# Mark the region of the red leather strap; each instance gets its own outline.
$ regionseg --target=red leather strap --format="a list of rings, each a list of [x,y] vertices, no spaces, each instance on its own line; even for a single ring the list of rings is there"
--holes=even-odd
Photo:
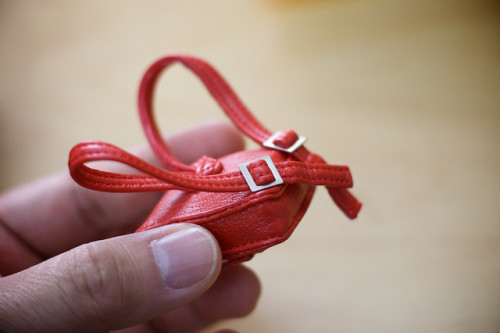
[[[171,189],[215,191],[245,191],[249,189],[244,177],[240,172],[220,174],[200,173],[196,166],[186,165],[174,156],[160,134],[154,118],[152,108],[155,83],[163,70],[175,62],[181,63],[200,78],[210,93],[233,122],[243,132],[260,145],[271,136],[271,132],[264,127],[249,111],[222,77],[212,66],[200,59],[184,55],[175,55],[162,58],[151,65],[144,75],[140,85],[138,100],[139,114],[148,140],[153,150],[166,169],[158,168],[112,145],[100,142],[91,142],[79,144],[72,149],[69,160],[70,172],[74,179],[83,186],[97,190],[119,192],[160,191]],[[362,204],[346,190],[353,185],[349,169],[345,166],[337,166],[329,165],[319,156],[308,151],[302,146],[291,153],[298,161],[279,162],[275,164],[284,183],[305,183],[313,185],[324,185],[337,205],[351,218],[355,218]],[[84,164],[96,160],[112,160],[124,163],[141,171],[146,174],[119,174],[102,171],[90,168]],[[268,182],[275,177],[264,167],[250,166],[249,169],[256,184]],[[284,148],[293,144],[298,136],[292,131],[286,131],[274,141],[277,146]]]
[[[80,185],[97,190],[112,192],[131,192],[162,191],[172,189],[180,189],[190,191],[197,190],[219,192],[248,191],[249,187],[241,172],[233,172],[211,175],[198,175],[192,172],[174,172],[154,166],[111,144],[100,142],[87,142],[76,145],[70,152],[69,165],[70,172],[73,177]],[[308,164],[298,161],[285,161],[274,164],[285,184],[298,183],[304,183],[312,185],[322,185],[332,187],[352,187],[352,178],[348,167],[322,164]],[[145,173],[146,174],[121,174],[103,171],[87,167],[85,163],[100,160],[108,160],[121,162]],[[260,173],[254,175],[255,182],[259,182],[259,178],[266,181],[270,177],[274,178],[271,172],[263,168],[259,168]]]
[[[153,96],[155,84],[161,72],[175,62],[181,63],[199,77],[209,92],[237,127],[249,137],[259,144],[269,137],[271,134],[250,112],[241,101],[229,85],[215,69],[211,65],[200,59],[185,55],[175,55],[162,58],[151,65],[144,75],[139,88],[138,104],[140,117],[148,139],[153,150],[161,162],[167,167],[172,170],[182,170],[189,171],[193,168],[184,164],[176,158],[163,140],[156,125],[153,114]]]

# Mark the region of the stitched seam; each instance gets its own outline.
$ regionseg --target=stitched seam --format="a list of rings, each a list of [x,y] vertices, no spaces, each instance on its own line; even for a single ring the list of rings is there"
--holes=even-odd
[[[286,187],[282,187],[279,191],[267,193],[266,195],[254,195],[247,197],[243,200],[238,203],[231,206],[230,210],[232,214],[259,203],[263,201],[279,198],[283,193]],[[209,218],[211,219],[208,221],[202,221],[208,223],[218,219],[225,216],[219,216],[229,210],[225,207],[223,207],[204,214],[192,215],[180,218],[171,219],[169,223],[177,223],[186,221],[190,221],[195,224],[197,220]]]

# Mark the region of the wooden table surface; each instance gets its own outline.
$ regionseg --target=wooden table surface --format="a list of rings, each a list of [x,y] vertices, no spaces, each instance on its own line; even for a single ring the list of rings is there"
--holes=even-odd
[[[71,1],[0,1],[0,190],[65,168],[68,150],[79,141],[95,138],[126,147],[145,141],[135,108],[136,89],[142,72],[154,59],[172,52],[190,53],[207,59],[223,73],[257,117],[272,130],[292,128],[309,138],[308,147],[333,163],[350,165],[355,179],[354,192],[365,204],[357,221],[349,222],[337,209],[322,188],[318,190],[309,211],[289,241],[258,255],[248,264],[259,274],[264,289],[256,311],[247,318],[223,322],[205,331],[228,326],[243,332],[498,332],[500,328],[500,6],[494,1],[437,0],[433,1],[382,0],[292,1],[129,1]],[[167,133],[209,119],[226,119],[193,75],[176,67],[162,78],[156,103],[162,129]]]

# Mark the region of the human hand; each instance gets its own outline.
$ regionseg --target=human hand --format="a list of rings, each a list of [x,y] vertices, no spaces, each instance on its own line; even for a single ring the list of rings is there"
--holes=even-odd
[[[201,227],[187,224],[170,225],[134,234],[129,234],[142,223],[162,193],[106,193],[90,191],[75,184],[67,172],[0,194],[0,274],[5,277],[0,277],[0,331],[47,331],[96,332],[128,328],[134,332],[166,331],[171,332],[193,332],[223,318],[245,316],[254,308],[260,292],[259,280],[250,270],[240,265],[221,269],[221,255],[217,242],[210,233]],[[226,125],[211,123],[171,136],[168,140],[174,154],[187,164],[204,154],[217,157],[242,149],[244,143],[238,133]],[[152,153],[146,146],[134,150],[135,154],[152,163],[156,163]],[[110,163],[107,170],[119,171],[117,166]]]

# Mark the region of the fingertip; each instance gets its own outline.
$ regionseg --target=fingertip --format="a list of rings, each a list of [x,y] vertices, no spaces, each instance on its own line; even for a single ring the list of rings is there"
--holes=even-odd
[[[203,155],[205,155],[216,158],[221,157],[240,150],[244,149],[245,142],[240,132],[233,126],[227,123],[219,121],[208,121],[174,134],[167,138],[167,142],[171,148],[175,156],[185,163],[192,163]]]
[[[206,310],[205,316],[213,321],[225,318],[234,318],[246,316],[252,312],[255,308],[261,293],[261,285],[259,280],[255,273],[247,267],[242,265],[237,265],[224,268],[221,272],[218,279],[210,289],[201,298],[196,301],[198,304],[197,308]],[[210,304],[218,304],[217,307],[210,306]]]
[[[221,329],[223,330],[219,330],[214,333],[237,333],[239,332],[231,329]]]
[[[223,297],[234,297],[233,307],[231,309],[232,313],[231,314],[232,317],[242,317],[251,313],[256,307],[262,291],[262,287],[259,279],[253,270],[241,264],[237,265],[231,266],[223,270],[219,276],[220,284],[215,286],[214,291],[217,292],[216,288],[227,284],[231,284],[231,288],[225,291],[229,294]]]
[[[225,122],[212,120],[172,133],[165,137],[165,140],[172,153],[181,161],[187,164],[191,164],[204,155],[209,156],[214,158],[218,158],[244,149],[245,145],[245,141],[241,133],[235,127],[230,124]],[[132,152],[150,163],[160,166],[161,164],[149,146],[142,145],[132,149]]]
[[[170,326],[177,327],[180,331],[187,332],[196,331],[222,319],[237,318],[245,316],[251,313],[255,308],[260,295],[261,289],[259,280],[253,271],[246,267],[241,265],[236,265],[223,268],[217,280],[207,292],[186,306],[177,309],[154,321],[157,325],[166,327]]]
[[[219,141],[221,142],[216,146],[220,147],[224,147],[225,150],[217,151],[218,154],[213,157],[218,157],[234,152],[238,151],[243,150],[245,146],[245,142],[241,132],[237,128],[230,124],[224,122],[216,121],[210,121],[202,124],[205,128],[209,128],[213,131],[215,136],[220,136]]]

